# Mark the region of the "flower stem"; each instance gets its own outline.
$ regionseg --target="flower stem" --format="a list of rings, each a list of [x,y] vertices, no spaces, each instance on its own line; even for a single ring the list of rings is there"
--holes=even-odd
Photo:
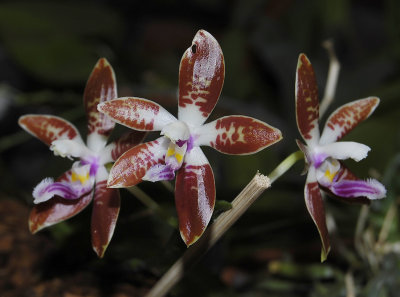
[[[182,257],[177,260],[148,293],[145,297],[160,297],[165,296],[184,275],[187,269],[200,259],[200,257],[210,249],[219,239],[243,214],[252,204],[270,185],[270,181],[268,177],[258,173],[232,202],[232,208],[229,210],[221,214],[214,222],[204,233],[197,243],[188,248]]]
[[[304,155],[302,151],[301,152],[300,150],[293,153],[283,160],[268,176],[271,182],[272,183],[281,176],[285,173],[298,161],[304,159]]]

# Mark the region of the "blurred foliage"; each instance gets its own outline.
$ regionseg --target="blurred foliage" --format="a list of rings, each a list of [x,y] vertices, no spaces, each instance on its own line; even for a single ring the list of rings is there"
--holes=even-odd
[[[68,167],[68,162],[53,156],[45,146],[22,131],[17,125],[18,116],[28,113],[48,113],[64,117],[75,123],[82,133],[86,135],[82,96],[86,80],[97,59],[104,56],[110,61],[116,72],[120,96],[134,95],[155,100],[175,114],[179,60],[198,29],[206,29],[218,39],[225,55],[226,77],[223,92],[212,118],[228,114],[244,114],[256,117],[278,127],[283,133],[285,140],[253,156],[224,156],[206,148],[205,153],[213,167],[217,189],[217,199],[222,200],[220,211],[229,207],[229,203],[258,171],[267,174],[286,156],[297,149],[294,139],[299,137],[295,123],[294,106],[294,83],[297,58],[300,52],[306,53],[314,66],[322,97],[328,66],[328,55],[320,44],[328,38],[334,41],[336,52],[342,66],[335,100],[326,115],[342,104],[358,98],[375,95],[381,98],[381,104],[372,116],[345,138],[364,143],[372,148],[368,158],[358,163],[349,162],[348,166],[362,177],[372,176],[382,180],[389,190],[386,200],[372,202],[370,208],[344,204],[328,198],[326,207],[333,248],[326,263],[319,264],[320,243],[317,231],[306,211],[303,199],[304,176],[300,176],[303,164],[298,164],[260,197],[244,216],[171,293],[171,296],[319,296],[354,296],[383,297],[396,296],[400,288],[400,232],[399,228],[400,166],[400,3],[395,0],[373,1],[320,0],[180,1],[17,1],[0,2],[0,189],[1,197],[10,197],[30,207],[32,203],[31,190],[44,176],[57,176]],[[37,281],[72,275],[84,270],[97,278],[100,287],[107,287],[117,280],[123,280],[139,287],[149,287],[186,250],[173,223],[176,216],[172,192],[162,183],[138,185],[163,211],[162,215],[154,209],[145,206],[131,194],[122,190],[122,209],[114,236],[104,259],[98,261],[90,247],[89,230],[90,210],[34,236],[51,239],[51,251],[36,269],[41,276]]]

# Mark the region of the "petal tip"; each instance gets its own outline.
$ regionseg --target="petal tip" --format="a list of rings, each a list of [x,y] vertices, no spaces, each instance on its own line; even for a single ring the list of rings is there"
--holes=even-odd
[[[107,182],[107,188],[122,188],[127,187],[129,186],[125,185],[124,184],[118,177],[114,177],[110,172],[109,178]]]
[[[321,263],[325,262],[327,259],[328,255],[330,251],[330,245],[327,250],[326,250],[324,246],[321,249]]]
[[[31,233],[32,234],[36,234],[40,229],[38,225],[36,224],[31,220],[29,220],[28,223],[29,230]]]
[[[92,245],[92,247],[94,251],[98,257],[98,258],[102,259],[104,257],[106,249],[107,249],[108,245],[103,245],[99,247],[98,247],[94,245]]]
[[[195,243],[196,243],[201,236],[202,235],[196,235],[192,237],[193,236],[186,237],[182,231],[179,233],[181,234],[181,238],[182,238],[187,247],[188,248]]]

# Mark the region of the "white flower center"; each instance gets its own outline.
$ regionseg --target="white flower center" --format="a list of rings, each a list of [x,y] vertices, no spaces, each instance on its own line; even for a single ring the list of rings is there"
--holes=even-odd
[[[181,167],[187,148],[187,144],[190,137],[190,132],[189,128],[185,122],[181,121],[176,121],[166,126],[162,129],[161,134],[165,136],[171,140],[167,151],[165,157],[165,164],[170,166],[174,171],[179,169]]]
[[[321,165],[317,170],[316,173],[317,179],[320,184],[326,187],[327,187],[333,183],[331,182],[334,182],[336,176],[339,171],[341,166],[338,160],[337,160],[333,158],[327,158]]]

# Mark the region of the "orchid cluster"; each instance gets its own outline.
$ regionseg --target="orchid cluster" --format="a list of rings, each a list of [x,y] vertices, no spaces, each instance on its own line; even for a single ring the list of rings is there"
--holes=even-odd
[[[226,116],[205,124],[218,101],[224,81],[225,67],[222,50],[213,36],[202,29],[195,36],[191,45],[185,52],[180,62],[179,75],[178,110],[177,118],[157,103],[144,98],[132,97],[117,98],[116,81],[112,67],[104,58],[100,59],[89,78],[83,96],[88,122],[87,146],[83,141],[77,129],[69,122],[59,117],[48,115],[24,115],[19,120],[20,126],[49,146],[55,155],[75,160],[71,168],[57,179],[45,178],[34,188],[33,195],[35,205],[30,215],[29,226],[32,233],[72,217],[81,211],[94,199],[91,225],[92,245],[99,258],[103,256],[114,232],[120,206],[120,198],[117,188],[133,187],[143,181],[152,182],[175,179],[175,201],[181,237],[188,247],[201,237],[210,221],[215,206],[216,194],[213,171],[200,146],[209,146],[224,154],[246,155],[255,153],[281,140],[283,136],[279,130],[257,119],[240,115]],[[306,144],[296,141],[305,157],[308,174],[304,193],[307,208],[319,231],[322,242],[322,260],[326,258],[330,248],[321,191],[337,197],[363,202],[384,197],[386,191],[383,185],[374,179],[360,180],[346,168],[342,160],[350,158],[358,161],[366,157],[370,147],[356,142],[337,142],[345,135],[373,112],[379,102],[379,98],[371,97],[355,101],[340,107],[329,117],[321,136],[318,128],[319,108],[314,70],[305,55],[300,55],[296,75],[296,115],[299,131]],[[107,140],[116,122],[134,130],[109,144]],[[160,137],[142,144],[146,131],[160,131]],[[115,163],[108,172],[106,165],[110,163]]]

